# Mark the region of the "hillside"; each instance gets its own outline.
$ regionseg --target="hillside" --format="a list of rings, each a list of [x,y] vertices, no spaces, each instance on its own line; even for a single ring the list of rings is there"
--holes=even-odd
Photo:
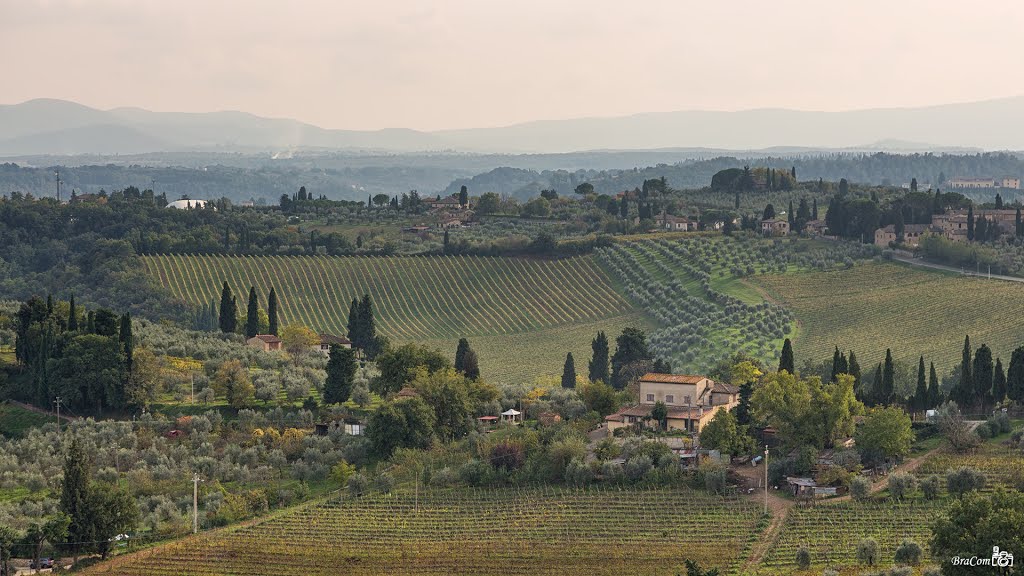
[[[466,336],[477,350],[484,375],[492,380],[529,380],[544,374],[559,374],[567,351],[572,351],[578,362],[589,357],[589,342],[599,329],[615,334],[627,325],[651,326],[642,313],[617,292],[611,280],[590,257],[547,260],[459,256],[455,257],[271,257],[157,256],[142,258],[146,269],[180,298],[195,306],[219,299],[222,283],[227,280],[235,293],[244,296],[253,285],[264,300],[272,285],[279,295],[281,323],[300,322],[321,331],[344,335],[351,298],[370,293],[376,306],[377,329],[395,342],[426,342],[453,353],[458,339]]]

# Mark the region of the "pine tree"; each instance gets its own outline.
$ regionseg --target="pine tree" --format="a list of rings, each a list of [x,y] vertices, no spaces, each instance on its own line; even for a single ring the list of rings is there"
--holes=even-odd
[[[359,307],[359,302],[357,298],[353,298],[350,307],[347,320],[347,337],[352,343],[353,347],[357,348],[361,348],[362,336],[362,329],[360,324]]]
[[[917,383],[913,400],[913,408],[916,410],[923,410],[927,408],[928,400],[928,393],[926,379],[925,366],[922,355],[919,360]]]
[[[991,395],[993,400],[996,404],[1003,402],[1006,398],[1007,394],[1007,380],[1002,363],[1000,358],[996,358],[995,369],[993,378],[992,393]]]
[[[600,381],[606,383],[610,383],[609,366],[609,346],[607,338],[603,331],[599,331],[596,337],[592,341],[592,357],[588,366],[588,379],[592,382]]]
[[[563,368],[561,382],[562,388],[571,389],[575,387],[576,375],[574,360],[571,352],[567,353],[567,354]]]
[[[935,369],[934,362],[930,363],[928,396],[929,400],[927,408],[934,408],[942,404],[942,393],[940,387],[940,383]]]
[[[464,361],[464,373],[467,378],[471,380],[478,380],[480,377],[480,371],[477,353],[471,348],[466,353]]]
[[[225,280],[223,284],[220,307],[219,324],[220,330],[224,333],[234,333],[237,326],[237,312],[235,306],[235,300],[228,284]]]
[[[348,400],[352,390],[357,367],[354,351],[336,344],[331,344],[326,370],[323,398],[325,404],[340,404]]]
[[[259,312],[257,295],[254,286],[251,286],[248,299],[245,334],[247,339],[256,336],[258,332],[259,322]]]
[[[268,326],[269,326],[268,330],[270,334],[277,336],[279,331],[278,314],[278,304],[275,289],[271,287],[268,297],[268,310],[267,310],[269,322]]]
[[[778,371],[780,372],[784,370],[791,374],[795,374],[795,362],[792,344],[789,338],[785,338],[780,359],[779,367]]]
[[[455,354],[454,367],[457,372],[464,372],[465,368],[465,357],[470,348],[467,338],[460,338],[457,345],[457,349]]]
[[[881,404],[890,404],[895,401],[894,378],[894,367],[891,353],[891,349],[887,349],[882,374],[881,391]]]
[[[134,340],[130,312],[126,312],[121,318],[120,322],[119,339],[123,351],[125,355],[125,360],[128,371],[132,369],[134,357]]]
[[[70,298],[69,305],[68,330],[73,332],[78,330],[78,313],[73,293]]]

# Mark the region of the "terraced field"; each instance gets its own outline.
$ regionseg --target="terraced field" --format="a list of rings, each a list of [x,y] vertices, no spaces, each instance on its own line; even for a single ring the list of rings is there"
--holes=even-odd
[[[870,263],[843,270],[759,276],[755,280],[794,315],[800,325],[794,344],[798,366],[806,358],[825,360],[831,357],[834,347],[854,350],[865,370],[884,359],[886,348],[891,348],[896,359],[915,365],[920,354],[934,363],[942,374],[959,361],[965,334],[969,334],[975,348],[985,342],[1006,362],[1012,350],[1024,342],[1019,320],[1024,314],[1024,284],[925,271],[892,263]]]
[[[870,537],[878,542],[880,565],[891,565],[896,547],[904,540],[909,539],[921,545],[926,560],[932,520],[944,509],[945,502],[918,501],[906,504],[846,502],[841,503],[824,503],[811,507],[797,507],[790,511],[779,538],[763,561],[768,573],[791,574],[796,570],[795,560],[797,548],[807,546],[811,553],[812,567],[818,574],[824,566],[855,566],[857,562],[855,554],[857,542]]]
[[[530,575],[674,574],[682,572],[685,557],[733,573],[760,532],[760,508],[747,499],[725,499],[687,490],[576,491],[551,488],[420,493],[417,506],[413,495],[373,496],[302,508],[255,525],[195,537],[88,569],[85,574],[156,575],[296,575],[319,574],[375,575],[406,574],[422,575],[479,574]]]
[[[589,355],[589,342],[599,329],[615,335],[628,324],[648,328],[654,326],[649,318],[617,292],[612,280],[589,256],[555,260],[461,256],[441,257],[253,257],[168,255],[143,257],[145,268],[183,300],[194,305],[218,300],[225,279],[243,302],[250,286],[255,286],[263,304],[272,285],[279,295],[281,323],[300,322],[322,331],[344,334],[350,300],[368,292],[376,305],[378,330],[396,342],[424,342],[454,353],[457,338],[468,337],[479,355],[483,375],[490,380],[528,381],[545,374],[560,374],[566,352],[571,351],[581,364]]]

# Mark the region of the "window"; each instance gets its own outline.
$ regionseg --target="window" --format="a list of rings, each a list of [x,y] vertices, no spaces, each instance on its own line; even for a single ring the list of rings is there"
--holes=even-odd
[[[665,400],[666,404],[673,404],[674,402],[674,395],[669,394],[671,395],[666,395]]]
[[[688,395],[684,397],[684,403],[688,405],[691,404],[691,396]]]
[[[654,402],[655,400],[655,395],[653,394],[647,394],[646,397],[646,401],[649,402]]]

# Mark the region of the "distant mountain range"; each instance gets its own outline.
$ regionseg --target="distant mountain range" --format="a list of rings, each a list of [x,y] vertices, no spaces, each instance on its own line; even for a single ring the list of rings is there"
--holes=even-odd
[[[1024,96],[997,100],[916,108],[898,108],[832,112],[761,109],[731,112],[709,111],[685,111],[641,114],[623,117],[536,121],[504,127],[427,132],[404,129],[365,131],[326,129],[289,119],[271,119],[240,112],[180,113],[152,112],[136,108],[119,108],[105,111],[62,100],[38,99],[14,105],[0,105],[0,155],[138,154],[156,152],[200,151],[281,153],[296,149],[333,149],[407,152],[453,150],[470,152],[545,153],[590,150],[647,150],[661,148],[702,148],[741,151],[756,149],[792,154],[804,149],[854,149],[908,151],[976,148],[992,150],[1024,150]]]

